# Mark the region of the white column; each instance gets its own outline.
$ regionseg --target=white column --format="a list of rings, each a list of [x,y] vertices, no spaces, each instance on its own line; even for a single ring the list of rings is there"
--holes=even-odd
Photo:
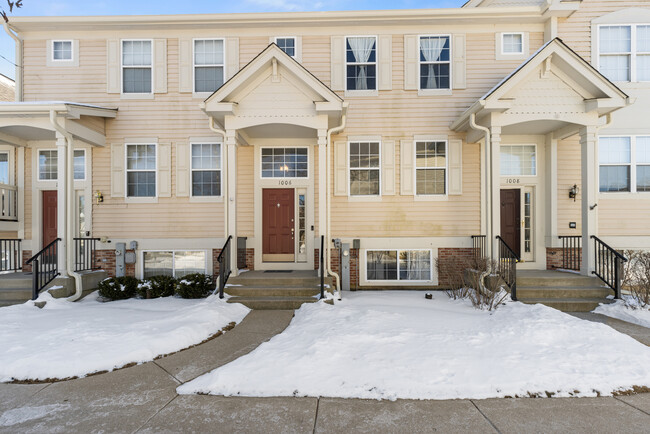
[[[545,206],[545,219],[546,225],[545,230],[546,240],[545,247],[553,247],[557,241],[558,233],[558,221],[557,217],[558,201],[558,187],[557,182],[558,178],[557,167],[557,150],[558,140],[551,134],[546,135],[545,148],[545,177],[546,197],[543,202],[539,201],[537,206]]]
[[[319,182],[318,186],[319,198],[318,205],[319,211],[318,215],[319,217],[318,234],[320,239],[320,236],[324,236],[326,232],[326,199],[327,191],[326,187],[328,182],[326,170],[327,160],[326,154],[327,138],[327,131],[323,129],[318,129],[318,176]],[[320,241],[317,244],[320,249]]]
[[[228,202],[228,223],[227,234],[233,237],[231,241],[231,267],[232,275],[235,276],[238,274],[237,261],[237,205],[236,201],[237,193],[237,164],[236,153],[237,149],[236,142],[236,130],[227,130],[225,144],[227,148],[227,174],[228,178],[227,183],[227,190],[225,198]]]
[[[58,244],[57,250],[58,260],[58,267],[62,277],[67,276],[66,270],[67,268],[67,260],[66,256],[68,239],[67,238],[67,209],[66,205],[67,192],[65,178],[66,180],[67,153],[66,138],[57,132],[56,134],[57,156],[57,232],[58,236],[61,240]],[[45,241],[44,239],[42,247],[45,247]]]
[[[597,196],[598,192],[597,175],[596,144],[597,146],[597,128],[594,126],[587,126],[580,129],[581,161],[581,180],[582,202],[582,261],[581,274],[591,276],[595,265],[592,260],[593,252],[593,242],[590,237],[598,233],[597,224],[598,226],[597,213]]]
[[[501,130],[501,126],[494,126],[490,128],[490,145],[491,149],[490,162],[490,173],[492,185],[487,188],[491,192],[489,200],[491,219],[490,225],[488,228],[488,238],[493,249],[491,256],[494,260],[498,256],[498,250],[496,236],[500,234],[501,225],[500,208],[500,158]]]
[[[18,214],[18,238],[24,240],[25,236],[25,199],[24,201],[25,193],[25,147],[18,147],[15,154],[16,156],[16,165],[17,171],[16,175],[17,197],[17,207],[16,211]],[[32,201],[37,200],[33,196]]]

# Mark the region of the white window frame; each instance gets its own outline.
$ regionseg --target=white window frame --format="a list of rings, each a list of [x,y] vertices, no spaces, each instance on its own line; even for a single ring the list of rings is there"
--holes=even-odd
[[[371,249],[365,249],[364,258],[364,264],[363,268],[365,272],[363,278],[366,283],[371,284],[394,284],[398,283],[403,284],[414,283],[426,283],[434,281],[434,272],[433,268],[434,260],[433,250],[424,248],[375,248]],[[429,266],[430,280],[400,280],[400,266],[399,253],[402,251],[428,251],[430,255],[430,262]],[[393,251],[397,252],[397,279],[393,280],[372,280],[368,279],[368,252],[372,252],[375,251]]]
[[[417,44],[417,55],[418,65],[417,80],[418,90],[420,95],[433,94],[450,94],[453,88],[453,39],[451,34],[424,34],[418,35]],[[449,88],[443,88],[427,89],[421,87],[421,68],[422,64],[444,64],[449,63]],[[421,39],[430,37],[447,37],[449,41],[449,61],[423,62],[421,59]]]
[[[155,58],[154,39],[140,39],[128,38],[120,40],[120,80],[121,90],[120,88],[121,95],[127,97],[132,96],[136,97],[149,95],[153,96],[154,92],[155,74]],[[144,68],[144,65],[138,66],[130,65],[126,66],[123,64],[124,56],[123,50],[124,42],[138,42],[138,41],[142,42],[149,41],[151,44],[151,65],[148,66],[151,70],[151,91],[147,93],[145,92],[138,93],[132,92],[124,93],[124,68]]]
[[[369,198],[381,198],[382,194],[382,139],[364,138],[360,138],[353,140],[348,140],[347,145],[346,154],[347,162],[346,160],[347,170],[347,186],[348,198],[358,199]],[[379,187],[378,194],[374,195],[352,195],[350,181],[351,183],[351,178],[350,174],[352,170],[362,170],[357,168],[351,168],[350,163],[350,147],[351,143],[378,143],[379,157],[379,164],[378,168],[379,174]]]
[[[210,95],[215,91],[209,92],[196,92],[196,70],[197,66],[195,63],[195,41],[222,41],[223,47],[223,57],[221,65],[217,64],[211,65],[198,65],[198,67],[217,67],[221,66],[223,69],[223,81],[222,86],[226,83],[227,79],[226,63],[227,56],[226,52],[227,48],[226,39],[224,38],[192,38],[192,87],[194,95],[199,95],[203,96]]]
[[[539,170],[538,163],[538,148],[537,144],[533,143],[501,143],[499,149],[499,163],[501,160],[501,151],[502,147],[509,146],[511,147],[516,146],[522,147],[525,146],[533,146],[535,150],[535,164],[534,168],[535,172],[535,175],[507,175],[501,174],[501,163],[499,170],[499,176],[505,178],[513,177],[534,178],[538,176],[538,168]]]
[[[296,59],[298,58],[297,36],[275,36],[273,39],[274,42],[283,52],[282,48],[279,47],[278,42],[277,44],[278,39],[293,39],[294,43],[294,55],[289,57],[293,57],[291,58]]]
[[[36,169],[38,173],[38,177],[37,177],[39,182],[57,182],[59,178],[58,177],[59,173],[58,172],[58,148],[42,148],[37,150],[36,157]],[[41,152],[56,152],[57,157],[56,162],[57,160],[57,174],[56,178],[50,179],[45,179],[41,177],[40,164],[40,158]]]
[[[435,138],[415,138],[413,142],[413,182],[415,197],[430,198],[442,198],[448,196],[449,186],[449,142],[447,139]],[[445,192],[442,194],[417,194],[417,173],[418,169],[417,164],[417,142],[445,142]],[[418,168],[421,169],[440,169],[443,167],[430,167],[424,168]]]
[[[144,257],[145,253],[150,252],[172,252],[172,273],[175,278],[175,256],[176,252],[184,252],[189,251],[198,252],[200,251],[205,253],[204,273],[202,274],[211,275],[211,270],[209,267],[210,259],[212,255],[210,250],[204,249],[191,248],[183,249],[176,248],[174,249],[146,249],[141,252],[141,258],[140,275],[144,280],[145,264]]]
[[[636,158],[637,138],[640,137],[650,137],[650,134],[622,135],[602,135],[598,136],[598,150],[600,150],[600,139],[609,137],[612,138],[630,138],[630,163],[601,164],[598,157],[598,182],[597,180],[598,192],[600,195],[613,196],[618,197],[631,194],[637,195],[638,194],[645,195],[650,194],[650,191],[637,191],[637,166],[641,165],[645,166],[650,164],[650,163],[638,163]],[[625,166],[630,165],[630,191],[600,191],[600,166]]]
[[[190,177],[189,181],[190,191],[190,197],[196,199],[222,198],[223,196],[224,185],[223,182],[223,150],[224,146],[222,142],[218,141],[190,141],[190,156],[189,154],[190,161]],[[219,170],[220,188],[220,194],[218,195],[205,196],[193,195],[193,171],[211,171],[213,170]],[[216,169],[212,169],[208,170],[204,169],[193,169],[193,159],[192,157],[193,145],[210,145],[215,144],[219,145],[219,167]]]
[[[503,56],[514,56],[514,57],[523,55],[525,51],[525,37],[524,32],[502,32],[500,35],[500,54]],[[505,40],[505,36],[509,36],[512,35],[519,35],[521,38],[521,52],[505,52],[504,50]]]
[[[50,56],[51,61],[55,63],[64,62],[75,62],[74,50],[75,52],[74,41],[70,39],[59,39],[57,40],[51,40],[51,51]],[[70,59],[55,59],[54,55],[54,51],[55,51],[54,47],[56,43],[64,43],[69,41],[70,45]]]
[[[310,164],[311,153],[308,146],[261,146],[259,153],[259,164],[260,162],[259,171],[259,178],[266,181],[273,180],[308,180],[311,175],[309,168]],[[286,148],[303,149],[307,149],[307,177],[263,177],[262,163],[263,151],[265,149],[288,149]]]
[[[73,168],[72,166],[73,173],[73,177],[74,181],[78,182],[82,182],[87,180],[87,154],[86,149],[74,149],[74,152],[80,151],[83,152],[84,158],[84,177],[80,179],[74,178],[74,160],[73,163]]]
[[[129,142],[125,143],[124,152],[124,180],[125,198],[129,201],[142,201],[144,202],[158,199],[159,191],[158,160],[159,156],[158,143],[150,142]],[[133,172],[151,172],[152,170],[141,170],[128,169],[128,146],[132,145],[153,145],[155,150],[155,170],[153,171],[155,174],[155,196],[129,196],[128,191],[128,173]]]
[[[347,35],[343,37],[344,73],[344,91],[346,95],[369,96],[373,96],[378,95],[379,83],[379,67],[378,63],[379,55],[379,48],[378,35]],[[348,38],[357,38],[359,37],[371,37],[375,39],[375,61],[366,63],[348,62],[347,59],[347,44]],[[348,65],[375,65],[375,89],[353,89],[351,90],[347,88],[348,79],[347,73]]]
[[[644,55],[650,55],[650,52],[637,53],[637,27],[642,26],[650,26],[650,23],[640,23],[612,24],[599,24],[597,27],[597,32],[595,41],[596,49],[596,58],[595,60],[596,68],[600,73],[600,59],[601,55],[626,55],[630,57],[630,68],[628,80],[622,81],[616,81],[622,83],[630,82],[633,83],[650,83],[650,80],[646,81],[638,81],[637,76],[637,57],[639,54]],[[630,52],[610,53],[601,54],[600,47],[600,33],[602,27],[630,27]],[[622,137],[620,136],[611,136],[614,137]]]

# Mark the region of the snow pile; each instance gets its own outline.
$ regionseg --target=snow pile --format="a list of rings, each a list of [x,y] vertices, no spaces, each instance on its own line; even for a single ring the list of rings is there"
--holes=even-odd
[[[475,309],[465,300],[452,300],[440,293],[434,295],[434,300],[426,300],[422,292],[384,291],[346,294],[343,301],[332,306],[321,302],[302,306],[287,329],[249,354],[177,388],[180,394],[203,393],[232,396],[316,396],[381,399],[411,398],[422,399],[484,398],[534,394],[558,396],[594,396],[599,392],[604,395],[634,386],[650,386],[650,348],[604,325],[581,320],[545,306],[510,302],[491,313]]]
[[[106,370],[112,370],[133,362],[140,363],[152,360],[157,356],[178,351],[203,341],[232,322],[239,323],[250,310],[239,304],[229,304],[213,295],[205,299],[193,300],[170,297],[147,300],[133,299],[101,303],[96,292],[79,302],[73,303],[60,299],[54,299],[46,292],[36,301],[48,301],[43,309],[38,309],[31,301],[24,304],[0,308],[0,382],[16,380],[57,378],[61,379]]]
[[[650,328],[650,306],[641,307],[634,298],[628,295],[622,295],[623,299],[610,304],[600,304],[593,312],[611,317],[646,327]]]

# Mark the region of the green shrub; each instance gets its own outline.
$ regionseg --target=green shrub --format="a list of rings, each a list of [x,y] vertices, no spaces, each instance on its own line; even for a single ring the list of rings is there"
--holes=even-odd
[[[213,288],[212,280],[211,276],[199,273],[195,273],[186,275],[179,279],[176,292],[183,298],[200,298],[207,297],[212,292]]]
[[[100,296],[112,300],[118,300],[127,299],[135,296],[138,288],[139,280],[130,276],[123,276],[125,277],[108,278],[102,281],[98,284],[98,288]]]
[[[138,285],[138,292],[142,298],[153,298],[173,296],[177,285],[177,281],[174,277],[166,275],[160,275],[156,276],[153,276],[147,279]]]

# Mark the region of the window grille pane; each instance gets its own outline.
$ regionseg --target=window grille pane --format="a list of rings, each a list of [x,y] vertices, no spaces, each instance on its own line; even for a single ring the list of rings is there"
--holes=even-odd
[[[347,65],[347,90],[376,90],[376,65],[368,64],[370,65]]]
[[[637,137],[636,142],[636,163],[645,163],[650,164],[650,137]]]
[[[421,89],[450,89],[450,63],[444,63],[442,64],[420,64],[420,85]]]
[[[198,273],[206,273],[206,268],[205,251],[174,251],[174,274],[176,278],[181,278],[187,274]]]
[[[606,56],[600,55],[600,72],[612,81],[630,81],[630,55],[608,55]]]
[[[397,280],[397,251],[367,251],[367,280]]]
[[[445,168],[446,166],[445,142],[416,142],[416,168]]]
[[[220,169],[220,144],[192,144],[192,170],[203,169]]]
[[[600,37],[599,39],[600,53],[627,53],[631,51],[631,26],[602,26],[600,29]]]
[[[516,54],[523,53],[523,38],[521,34],[503,34],[503,50],[502,48],[503,53]]]
[[[127,173],[127,193],[129,197],[155,197],[156,193],[155,186],[155,172],[144,172],[132,171]]]
[[[53,41],[53,60],[72,60],[72,41]]]
[[[599,174],[600,176],[600,192],[619,192],[630,191],[630,166],[600,166]]]
[[[151,41],[123,41],[122,49],[123,60],[122,62],[123,66],[152,66],[151,45]]]
[[[650,53],[650,25],[644,25],[642,26],[637,26],[636,30],[637,42],[637,53]]]
[[[277,38],[276,43],[280,49],[290,56],[295,56],[295,39],[293,38]]]
[[[215,170],[213,171],[192,171],[192,196],[219,196],[221,193],[221,182],[220,171]]]
[[[346,61],[349,63],[372,63],[376,62],[376,41],[374,37],[349,37],[346,41]]]
[[[408,280],[425,281],[431,279],[431,264],[430,251],[424,250],[412,250],[408,251],[399,251],[399,280]]]
[[[305,148],[262,148],[262,178],[308,178],[308,150]]]
[[[224,54],[223,45],[223,40],[195,40],[194,61],[195,65],[223,65]]]
[[[224,81],[223,76],[223,67],[219,66],[220,67],[195,67],[195,92],[213,92],[222,86]]]
[[[428,37],[420,37],[420,62],[450,62],[450,44],[449,37],[435,36]]]
[[[156,164],[155,145],[149,144],[139,144],[135,145],[127,145],[127,170],[156,170]]]
[[[0,183],[5,184],[9,184],[9,157],[8,153],[0,153]]]
[[[81,180],[85,179],[85,150],[74,150],[74,179]]]
[[[500,172],[502,176],[536,176],[536,151],[534,145],[507,145],[505,146],[501,146],[500,161]]]
[[[151,68],[123,68],[123,93],[151,93],[152,85],[152,73]]]
[[[601,137],[599,140],[599,160],[600,164],[629,164],[631,161],[631,141],[630,137]]]
[[[650,165],[638,165],[636,173],[636,185],[637,191],[642,192],[650,192]]]
[[[39,152],[39,180],[56,180],[58,176],[57,150],[43,150]]]
[[[637,61],[637,81],[650,81],[650,55],[638,55],[636,59]]]
[[[446,185],[445,182],[445,169],[417,169],[416,176],[416,192],[418,195],[422,195],[445,194]]]
[[[159,275],[173,276],[173,252],[144,252],[144,279]]]

